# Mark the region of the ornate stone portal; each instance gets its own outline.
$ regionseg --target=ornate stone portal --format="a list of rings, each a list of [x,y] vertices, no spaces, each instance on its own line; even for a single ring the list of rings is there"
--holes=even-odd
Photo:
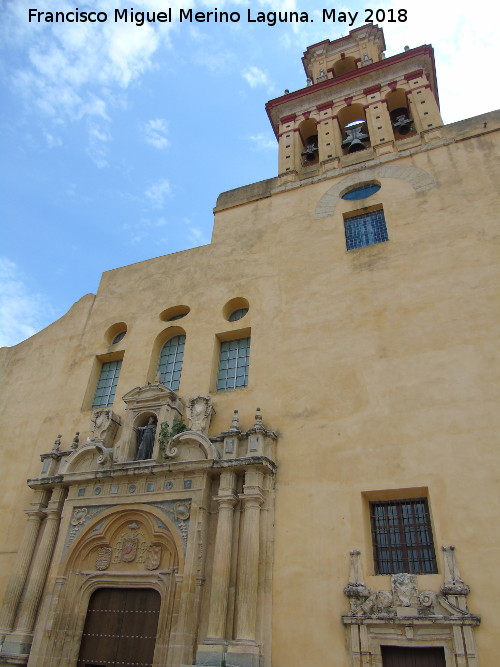
[[[419,592],[416,575],[404,573],[390,575],[391,590],[370,591],[365,585],[360,565],[360,552],[356,550],[350,553],[351,560],[349,582],[344,590],[350,604],[350,613],[342,617],[342,621],[348,629],[352,665],[358,667],[382,667],[381,645],[417,647],[443,646],[447,657],[447,663],[462,667],[474,667],[478,665],[473,627],[480,624],[480,618],[468,611],[466,597],[470,591],[460,576],[456,562],[454,546],[443,547],[445,566],[445,581],[439,591],[425,590]]]
[[[110,410],[97,410],[92,415],[90,433],[81,445],[78,435],[66,447],[64,436],[58,436],[56,446],[42,456],[43,466],[40,477],[28,481],[36,496],[29,517],[17,570],[12,579],[2,616],[0,660],[37,667],[76,664],[89,601],[95,590],[102,588],[151,588],[161,595],[161,608],[154,655],[154,666],[221,665],[226,661],[244,667],[270,666],[270,632],[261,621],[270,614],[271,588],[257,596],[259,580],[272,581],[272,553],[265,545],[273,526],[276,434],[264,426],[260,408],[256,411],[254,423],[247,431],[242,430],[235,410],[229,430],[209,439],[208,432],[214,410],[210,396],[190,398],[184,423],[184,403],[167,386],[152,384],[134,389],[123,397],[128,410],[116,442],[121,419]],[[170,429],[166,460],[158,443],[159,426],[166,422]],[[144,441],[136,443],[137,433],[150,434],[146,459],[134,460]],[[188,430],[172,435],[174,420]]]

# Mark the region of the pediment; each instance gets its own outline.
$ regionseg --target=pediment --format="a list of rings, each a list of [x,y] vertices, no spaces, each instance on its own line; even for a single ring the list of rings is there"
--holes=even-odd
[[[179,461],[190,460],[207,460],[220,459],[221,457],[219,452],[213,443],[206,436],[199,432],[195,431],[184,431],[174,437],[170,443],[170,450],[172,458]]]
[[[100,443],[88,442],[82,446],[76,451],[72,453],[61,467],[60,472],[64,473],[77,472],[86,472],[98,470],[102,470],[104,466],[108,467],[111,463],[111,458],[110,454],[112,450],[105,447]]]
[[[178,398],[175,392],[167,386],[158,383],[152,384],[148,384],[142,387],[137,387],[131,390],[122,397],[122,400],[126,403],[128,407],[132,407],[135,405],[141,405],[139,406],[150,405],[164,404],[170,401],[177,401]]]

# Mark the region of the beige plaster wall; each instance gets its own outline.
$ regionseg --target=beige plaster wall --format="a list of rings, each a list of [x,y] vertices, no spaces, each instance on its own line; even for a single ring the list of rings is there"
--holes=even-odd
[[[440,574],[419,578],[419,587],[438,589],[443,580],[441,545],[455,544],[462,577],[470,585],[469,608],[484,619],[476,634],[481,665],[494,665],[497,648],[492,629],[499,592],[495,568],[499,562],[498,483],[495,468],[499,429],[498,306],[498,184],[500,177],[497,134],[491,133],[390,158],[392,164],[426,170],[436,185],[419,193],[405,180],[383,177],[381,190],[365,202],[339,201],[328,217],[317,218],[314,211],[323,195],[345,177],[347,172],[276,191],[276,180],[254,186],[246,203],[240,193],[237,207],[219,208],[211,245],[105,272],[95,298],[88,294],[53,326],[3,354],[3,442],[1,534],[9,536],[3,541],[0,568],[3,586],[13,563],[31,493],[23,482],[40,471],[39,454],[50,449],[58,432],[68,446],[76,430],[87,437],[98,356],[123,351],[124,359],[113,410],[124,418],[123,394],[147,381],[155,342],[170,325],[158,317],[166,308],[184,303],[192,309],[186,317],[171,323],[185,331],[187,339],[179,394],[183,399],[212,392],[217,413],[211,423],[211,435],[230,426],[233,409],[239,409],[242,429],[252,426],[255,407],[261,407],[266,425],[279,432],[272,618],[274,667],[335,663],[339,667],[348,666],[345,633],[339,617],[349,609],[342,590],[347,582],[349,549],[360,548],[368,587],[390,588],[387,577],[374,577],[366,492],[421,487],[428,490]],[[241,390],[215,393],[218,337],[250,328],[252,336],[249,386]],[[386,243],[346,252],[342,214],[382,203],[390,240]],[[226,301],[239,296],[247,298],[251,307],[244,319],[230,324],[221,314]],[[129,332],[118,345],[108,346],[104,334],[111,325],[125,321]]]

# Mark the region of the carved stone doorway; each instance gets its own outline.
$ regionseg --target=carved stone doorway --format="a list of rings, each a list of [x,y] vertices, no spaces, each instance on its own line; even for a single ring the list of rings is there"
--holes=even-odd
[[[383,667],[446,667],[445,656],[444,649],[439,647],[425,648],[416,648],[381,646]]]
[[[90,598],[77,665],[79,667],[103,667],[133,665],[144,667],[152,667],[161,600],[159,593],[151,589],[135,589],[102,588],[95,591]]]

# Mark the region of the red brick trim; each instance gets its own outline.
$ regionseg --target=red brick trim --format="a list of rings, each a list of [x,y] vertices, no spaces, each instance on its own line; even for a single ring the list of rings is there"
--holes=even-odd
[[[381,84],[377,84],[367,88],[363,89],[363,93],[366,95],[369,95],[378,92],[380,92],[381,88]]]
[[[423,70],[421,69],[419,69],[404,75],[404,77],[408,82],[410,79],[422,77],[421,76],[423,75]]]

